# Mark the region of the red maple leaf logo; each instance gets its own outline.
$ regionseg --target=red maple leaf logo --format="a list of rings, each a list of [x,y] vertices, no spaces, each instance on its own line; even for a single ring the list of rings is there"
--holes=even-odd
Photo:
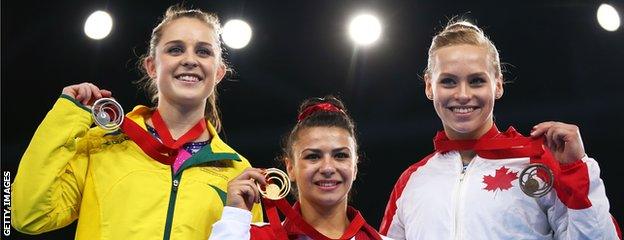
[[[517,175],[518,172],[509,171],[509,169],[503,166],[496,171],[494,176],[488,175],[483,177],[483,182],[487,185],[483,188],[489,191],[494,191],[498,189],[502,190],[506,190],[512,187],[512,181],[518,178]]]

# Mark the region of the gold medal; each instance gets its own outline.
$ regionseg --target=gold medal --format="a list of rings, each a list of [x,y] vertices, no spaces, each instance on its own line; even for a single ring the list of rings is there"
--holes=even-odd
[[[274,200],[278,200],[283,198],[287,196],[290,190],[290,180],[287,174],[281,170],[276,168],[270,168],[265,170],[265,177],[267,185],[263,188],[256,182],[258,188],[261,195],[268,199]]]
[[[528,166],[521,171],[519,179],[519,184],[522,191],[527,195],[534,198],[538,198],[543,196],[550,192],[553,186],[554,180],[554,174],[551,172],[553,171],[543,164],[537,163],[533,163]]]

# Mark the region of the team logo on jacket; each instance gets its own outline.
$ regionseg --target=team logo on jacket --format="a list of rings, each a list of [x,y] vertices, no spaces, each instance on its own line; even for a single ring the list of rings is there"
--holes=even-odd
[[[484,175],[483,182],[487,185],[483,188],[488,191],[507,190],[512,187],[511,181],[518,179],[517,172],[512,171],[504,166],[495,171],[494,176],[490,175]]]

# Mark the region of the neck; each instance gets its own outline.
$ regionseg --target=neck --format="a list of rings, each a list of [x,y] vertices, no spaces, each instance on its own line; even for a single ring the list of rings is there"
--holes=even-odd
[[[300,204],[302,216],[304,220],[322,234],[330,238],[337,238],[341,237],[349,226],[350,222],[347,216],[347,205],[346,201],[334,205],[330,207],[317,205],[313,205],[313,204],[301,199]]]
[[[205,103],[195,106],[184,106],[176,105],[163,101],[159,101],[157,108],[173,139],[178,139],[187,132],[201,120],[204,121],[204,111]],[[208,131],[204,131],[200,137],[195,140],[198,141],[203,141],[208,140],[210,136]],[[153,125],[150,118],[146,123]]]
[[[471,132],[465,133],[458,132],[453,130],[446,126],[444,126],[445,133],[450,140],[474,140],[479,139],[489,131],[493,126],[493,120],[489,119],[488,121],[479,128]],[[475,151],[471,150],[466,150],[462,151],[459,151],[461,158],[463,163],[469,163],[476,155]]]

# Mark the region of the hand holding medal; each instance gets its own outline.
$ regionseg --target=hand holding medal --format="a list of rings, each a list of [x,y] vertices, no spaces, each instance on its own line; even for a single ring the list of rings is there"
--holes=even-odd
[[[124,111],[120,104],[111,98],[112,94],[110,91],[98,88],[95,84],[85,82],[83,83],[67,86],[62,90],[62,94],[66,95],[74,99],[78,102],[91,109],[93,119],[96,125],[107,131],[114,131],[120,128],[124,117]]]

